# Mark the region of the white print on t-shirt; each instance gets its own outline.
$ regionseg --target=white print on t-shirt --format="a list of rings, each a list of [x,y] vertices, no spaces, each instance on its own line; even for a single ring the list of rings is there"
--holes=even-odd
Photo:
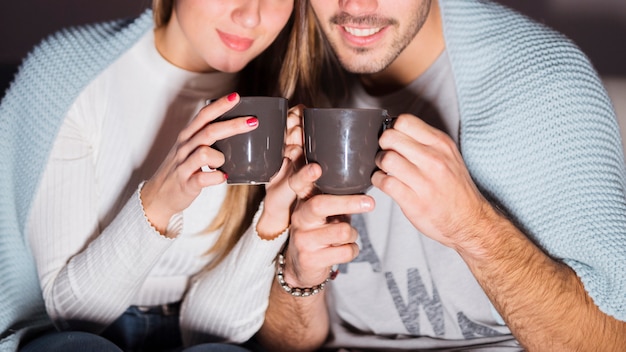
[[[424,311],[436,336],[444,336],[445,332],[444,308],[440,299],[439,293],[433,281],[432,286],[432,294],[429,294],[418,268],[408,268],[407,272],[408,292],[408,303],[402,297],[400,288],[397,283],[392,272],[385,272],[384,274],[389,292],[393,300],[398,315],[410,335],[421,336],[420,321],[420,311]],[[373,272],[382,273],[382,264],[371,243],[363,216],[359,214],[352,216],[352,224],[358,231],[361,243],[359,255],[351,263],[339,265],[339,271],[343,274],[347,274],[349,265],[353,263],[366,262],[370,264]],[[471,321],[462,311],[457,311],[456,316],[459,328],[465,338],[488,337],[503,335],[490,327]]]

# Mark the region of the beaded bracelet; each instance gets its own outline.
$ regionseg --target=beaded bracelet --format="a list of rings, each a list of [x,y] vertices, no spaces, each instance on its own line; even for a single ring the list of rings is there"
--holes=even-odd
[[[303,288],[290,286],[284,279],[284,273],[285,259],[283,254],[279,253],[277,260],[277,264],[276,277],[278,282],[283,289],[288,293],[295,297],[307,297],[318,294],[324,289],[326,285],[329,281],[334,280],[338,273],[338,270],[330,270],[329,276],[321,283],[317,285],[310,287]]]

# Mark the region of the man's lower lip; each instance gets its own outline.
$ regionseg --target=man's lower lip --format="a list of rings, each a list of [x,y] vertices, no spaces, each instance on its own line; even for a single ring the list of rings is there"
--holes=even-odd
[[[244,51],[250,48],[253,44],[253,40],[239,37],[230,35],[222,32],[218,30],[219,37],[225,45],[229,48],[233,50],[240,51]]]
[[[340,25],[340,31],[346,41],[352,45],[361,47],[370,45],[379,40],[384,36],[384,32],[386,31],[387,27],[383,28],[378,32],[368,36],[357,36],[353,35],[346,31],[344,27]]]

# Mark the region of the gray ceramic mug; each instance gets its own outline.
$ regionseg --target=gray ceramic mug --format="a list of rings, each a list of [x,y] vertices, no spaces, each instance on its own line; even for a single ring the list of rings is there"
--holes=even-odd
[[[288,109],[288,100],[280,97],[253,96],[255,97],[241,97],[239,103],[226,113],[214,121],[222,121],[245,116],[255,116],[259,121],[258,127],[250,132],[237,135],[215,142],[214,147],[224,154],[225,162],[219,169],[228,175],[227,184],[261,184],[269,182],[271,177],[277,173],[282,165],[285,129]]]
[[[340,195],[365,193],[371,186],[371,176],[377,168],[375,164],[375,157],[379,148],[378,139],[390,119],[386,110],[382,109],[317,108],[305,108],[303,115],[303,129],[306,163],[318,163],[322,169],[322,176],[316,181],[316,185],[323,193]]]

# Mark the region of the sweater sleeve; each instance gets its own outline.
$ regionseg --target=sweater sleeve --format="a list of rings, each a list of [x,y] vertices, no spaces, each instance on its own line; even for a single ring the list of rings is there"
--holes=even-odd
[[[145,33],[153,28],[152,12],[149,8],[136,20],[123,19],[79,27],[58,32],[39,43],[25,58],[11,85],[0,102],[0,130],[2,169],[2,201],[0,205],[0,260],[3,264],[0,273],[0,303],[0,350],[16,350],[20,342],[32,333],[50,325],[45,309],[32,255],[27,243],[25,230],[32,203],[52,142],[57,134],[60,122],[81,89],[107,65],[114,60]]]
[[[180,322],[184,343],[188,345],[212,341],[218,341],[239,343],[247,341],[256,333],[263,323],[269,299],[269,294],[275,271],[274,260],[287,238],[287,231],[271,241],[261,239],[256,232],[256,225],[263,208],[262,204],[251,225],[226,258],[214,269],[200,273],[194,279],[182,306]]]
[[[74,111],[70,110],[53,147],[51,157],[46,167],[32,207],[27,227],[27,237],[35,259],[47,312],[60,328],[78,327],[82,330],[98,331],[116,319],[129,305],[130,300],[140,288],[154,263],[173,241],[158,234],[146,219],[137,190],[108,225],[102,229],[99,220],[99,202],[93,149],[71,115]]]

